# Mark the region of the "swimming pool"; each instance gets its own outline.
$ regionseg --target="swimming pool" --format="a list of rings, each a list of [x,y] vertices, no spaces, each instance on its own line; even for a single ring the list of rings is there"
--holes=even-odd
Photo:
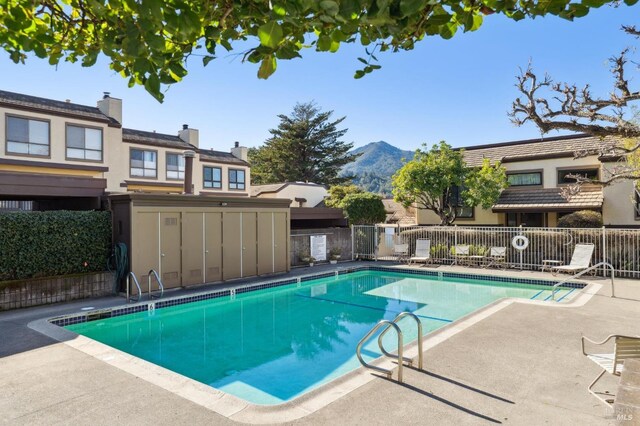
[[[182,300],[167,300],[156,302],[151,309],[147,304],[70,319],[60,319],[57,323],[73,331],[228,393],[255,404],[272,405],[289,401],[359,367],[355,352],[358,341],[381,319],[392,319],[403,310],[413,312],[421,319],[424,334],[438,329],[473,311],[504,297],[544,300],[550,298],[552,282],[525,279],[513,280],[428,271],[397,272],[383,268],[365,268],[359,271],[305,281],[288,280],[260,290],[242,289],[198,296],[205,300],[179,304]],[[416,326],[409,318],[400,322],[406,344],[417,338]],[[380,356],[377,344],[373,338],[361,351],[366,361]],[[567,286],[560,289],[556,296],[558,301],[570,296],[576,288]],[[390,350],[394,348],[395,336],[388,332],[384,345]],[[141,312],[121,314],[137,310]]]

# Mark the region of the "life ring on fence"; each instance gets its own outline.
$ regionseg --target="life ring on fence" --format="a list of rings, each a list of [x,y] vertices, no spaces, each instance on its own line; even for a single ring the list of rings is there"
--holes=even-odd
[[[526,249],[529,245],[529,240],[526,236],[522,235],[518,235],[513,238],[511,243],[513,247],[517,250],[522,251]]]

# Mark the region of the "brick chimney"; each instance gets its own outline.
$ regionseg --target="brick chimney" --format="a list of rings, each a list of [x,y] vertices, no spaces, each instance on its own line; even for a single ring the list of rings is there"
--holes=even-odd
[[[104,92],[103,98],[98,101],[97,104],[98,109],[104,114],[114,119],[119,123],[122,123],[122,99],[112,98],[109,92]]]
[[[236,157],[244,161],[248,161],[248,148],[243,146],[240,146],[240,143],[236,141],[234,144],[234,146],[231,150],[231,154]]]
[[[193,129],[189,128],[188,124],[183,124],[183,129],[179,131],[178,135],[181,140],[192,145],[197,148],[199,147],[199,132],[197,129]]]

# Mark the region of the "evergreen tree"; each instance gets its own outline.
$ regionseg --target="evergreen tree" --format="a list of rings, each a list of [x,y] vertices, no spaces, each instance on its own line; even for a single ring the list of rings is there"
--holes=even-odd
[[[248,151],[251,167],[252,184],[263,184],[298,181],[332,185],[344,183],[351,180],[352,176],[338,176],[341,168],[355,159],[357,155],[349,154],[349,150],[353,147],[353,143],[348,143],[338,140],[347,133],[347,129],[338,130],[337,126],[346,118],[346,116],[330,122],[333,111],[322,112],[314,103],[297,103],[291,115],[279,115],[280,121],[278,128],[270,130],[272,137],[267,140],[263,146]]]

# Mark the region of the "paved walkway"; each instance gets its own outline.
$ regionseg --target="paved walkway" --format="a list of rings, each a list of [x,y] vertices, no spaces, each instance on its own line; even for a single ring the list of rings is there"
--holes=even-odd
[[[534,305],[512,304],[425,352],[425,371],[405,368],[405,384],[380,378],[371,381],[340,399],[293,424],[436,424],[440,425],[483,424],[515,424],[590,425],[617,424],[613,412],[587,393],[586,387],[599,372],[598,367],[580,354],[580,337],[582,333],[598,340],[611,333],[639,334],[640,312],[640,280],[616,280],[616,299],[610,299],[608,282],[600,280],[604,287],[584,307],[560,309]],[[74,312],[85,306],[99,307],[122,303],[122,299],[101,299],[0,313],[0,420],[8,424],[197,424],[231,424],[230,420],[121,370],[29,329],[26,324],[36,319]],[[615,392],[618,381],[608,377],[601,381],[600,389]],[[310,269],[294,270],[294,274],[310,273]],[[535,273],[519,273],[527,277],[541,276]],[[620,424],[638,424],[638,418]]]

